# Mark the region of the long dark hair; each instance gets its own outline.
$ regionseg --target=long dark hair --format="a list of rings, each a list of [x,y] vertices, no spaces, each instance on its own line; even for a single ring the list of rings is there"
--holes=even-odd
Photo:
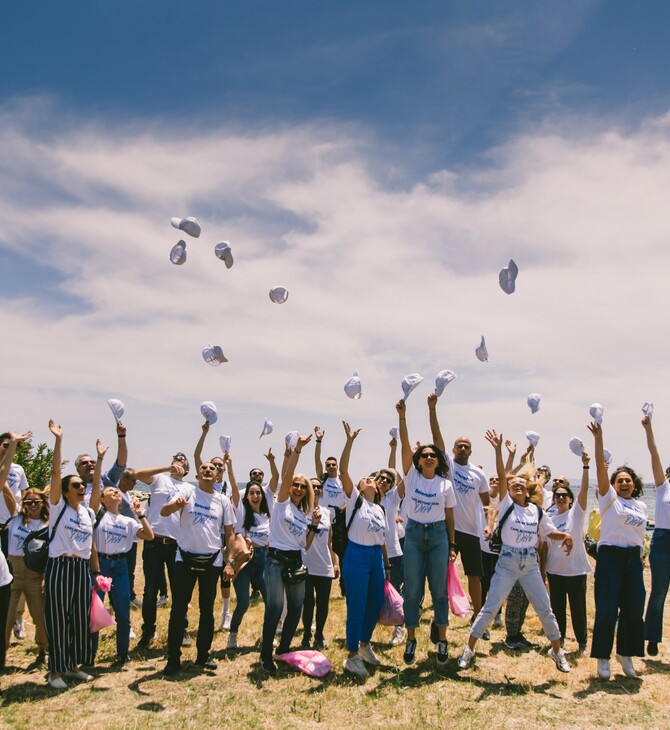
[[[259,513],[265,514],[270,518],[270,513],[265,492],[262,487],[261,483],[257,481],[252,481],[247,484],[244,496],[242,501],[245,511],[243,526],[246,531],[250,530],[255,524],[255,513],[248,499],[248,492],[251,487],[254,486],[259,488],[261,492],[261,500],[259,509]]]
[[[437,456],[438,465],[435,471],[436,475],[445,478],[449,476],[449,469],[444,453],[433,444],[422,444],[415,451],[412,458],[415,469],[421,474],[420,457],[425,449],[431,449]]]
[[[641,479],[631,467],[625,466],[620,466],[613,471],[610,480],[610,484],[613,486],[616,480],[617,475],[621,472],[627,473],[633,481],[635,486],[631,495],[633,499],[643,494],[643,483]]]

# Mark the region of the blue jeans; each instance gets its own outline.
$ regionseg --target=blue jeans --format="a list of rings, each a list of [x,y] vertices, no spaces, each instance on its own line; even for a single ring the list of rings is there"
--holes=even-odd
[[[124,658],[128,655],[129,647],[130,617],[130,589],[128,569],[125,555],[118,559],[112,560],[99,557],[100,572],[104,576],[112,578],[112,584],[109,593],[110,602],[114,611],[114,617],[116,621],[116,637],[117,657]],[[93,634],[94,650],[97,653],[99,631]],[[103,591],[98,591],[99,596],[104,602],[104,595]]]
[[[596,606],[591,653],[592,658],[610,659],[616,626],[617,636],[617,654],[628,657],[637,656],[644,656],[644,624],[643,617],[646,591],[643,580],[643,570],[639,547],[623,547],[600,545],[597,552],[594,589]]]
[[[543,629],[548,639],[552,641],[560,639],[560,630],[550,605],[549,597],[540,573],[536,549],[532,548],[514,548],[503,545],[491,581],[486,601],[471,628],[470,635],[481,639],[485,631],[492,622],[517,581],[519,582],[542,624]]]
[[[370,639],[379,617],[383,602],[385,578],[381,545],[367,546],[358,544],[350,540],[345,551],[342,572],[346,593],[347,614],[346,623],[346,645],[349,652],[357,652],[359,642],[367,643]]]
[[[422,524],[409,518],[406,527],[403,562],[404,566],[405,593],[404,598],[405,626],[413,630],[419,626],[419,610],[426,577],[427,578],[434,608],[435,624],[439,627],[446,627],[448,623],[448,605],[446,584],[449,556],[449,544],[444,521]]]
[[[267,547],[255,547],[253,558],[240,572],[233,582],[236,598],[236,606],[231,619],[230,633],[237,633],[242,620],[250,605],[250,589],[252,584],[257,585],[265,602],[267,593],[263,574],[265,569],[267,552]]]
[[[664,606],[670,583],[670,529],[656,528],[652,535],[649,557],[651,572],[651,591],[645,619],[645,640],[660,643],[662,639],[662,630]]]
[[[305,582],[285,586],[282,577],[282,564],[272,555],[268,554],[265,567],[264,576],[267,594],[266,596],[261,649],[261,658],[266,660],[271,659],[273,651],[273,641],[283,608],[284,596],[286,596],[287,612],[277,650],[277,655],[289,652],[291,642],[295,634],[299,622],[305,595]]]

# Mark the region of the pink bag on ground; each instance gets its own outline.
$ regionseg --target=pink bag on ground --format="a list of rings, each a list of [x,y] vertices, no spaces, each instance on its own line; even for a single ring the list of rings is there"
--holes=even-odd
[[[453,614],[462,618],[467,616],[471,611],[469,600],[463,589],[454,561],[449,561],[447,577],[447,592],[449,600],[450,609]]]
[[[280,655],[280,658],[289,665],[310,676],[322,678],[333,669],[333,665],[329,661],[321,652],[313,650],[301,650]]]
[[[403,598],[394,587],[391,582],[387,580],[384,587],[384,599],[378,622],[379,624],[387,626],[395,626],[404,624],[404,602]]]
[[[92,593],[92,598],[90,616],[90,629],[91,633],[97,632],[106,627],[115,625],[115,621],[106,608],[95,590]]]

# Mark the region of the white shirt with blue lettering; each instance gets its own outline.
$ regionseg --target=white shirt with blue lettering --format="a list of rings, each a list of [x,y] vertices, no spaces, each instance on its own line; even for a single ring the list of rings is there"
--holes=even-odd
[[[96,546],[99,553],[110,555],[115,555],[128,552],[136,540],[136,536],[142,525],[136,520],[120,514],[116,515],[106,510],[94,531]]]
[[[330,511],[325,508],[321,510],[321,518],[317,526],[317,532],[314,536],[311,546],[308,550],[302,549],[302,556],[303,562],[310,575],[317,576],[334,578],[334,567],[331,554],[328,546],[331,523]]]
[[[8,531],[8,555],[11,557],[23,557],[23,545],[25,540],[31,532],[41,529],[48,524],[40,519],[29,520],[24,526],[22,515],[17,515],[9,522]]]
[[[81,503],[76,510],[68,505],[62,496],[56,505],[50,505],[50,513],[49,532],[51,539],[49,546],[49,557],[54,558],[65,555],[72,555],[86,560],[90,559],[92,547],[94,516],[92,510]],[[64,509],[66,511],[56,526],[59,516]]]
[[[269,547],[280,550],[287,551],[301,550],[306,544],[306,537],[311,518],[304,514],[302,510],[294,505],[289,497],[284,501],[276,501],[272,514],[272,518],[270,522],[270,532]]]
[[[456,504],[454,508],[454,514],[455,530],[479,537],[484,521],[484,512],[480,494],[489,494],[489,485],[485,473],[480,468],[470,464],[462,465],[456,463],[450,455],[446,455],[449,467],[450,476],[456,499]]]
[[[426,479],[412,466],[405,478],[405,497],[402,510],[403,514],[414,521],[424,524],[428,524],[445,521],[445,509],[456,507],[456,499],[451,481],[445,477],[436,476],[431,479]]]
[[[361,505],[355,514],[352,522],[352,516],[355,505],[360,493],[355,485],[350,496],[346,500],[346,524],[351,523],[348,534],[349,541],[366,546],[381,545],[385,544],[386,520],[385,512],[381,505],[369,501],[363,497]]]
[[[634,499],[626,499],[619,497],[615,489],[611,485],[604,497],[598,493],[598,502],[601,515],[601,529],[599,545],[608,545],[622,547],[631,547],[635,546],[643,548],[647,522],[647,506],[642,500]]]
[[[500,503],[498,519],[501,521],[511,505],[515,507],[505,521],[502,528],[502,545],[517,548],[536,548],[540,540],[556,530],[555,526],[550,517],[544,512],[538,529],[539,508],[534,504],[530,503],[525,507],[516,504],[508,493]]]
[[[190,489],[182,495],[188,499],[187,503],[177,514],[180,519],[177,540],[179,549],[196,554],[210,554],[218,552],[217,557],[213,564],[217,568],[223,565],[222,544],[222,536],[225,526],[235,526],[235,518],[231,502],[226,496],[218,492],[208,493],[196,486],[189,485]],[[178,550],[177,561],[182,559]]]

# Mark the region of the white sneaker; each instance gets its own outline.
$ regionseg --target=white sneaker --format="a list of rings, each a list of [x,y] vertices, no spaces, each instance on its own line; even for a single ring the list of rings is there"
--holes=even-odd
[[[192,645],[192,641],[187,632],[185,632],[183,636],[183,637],[181,645],[183,647],[189,647]]]
[[[26,634],[25,633],[25,625],[23,619],[19,619],[14,621],[13,632],[16,639],[21,640],[25,639]]]
[[[88,682],[94,680],[93,676],[90,675],[83,671],[84,670],[78,669],[80,670],[69,670],[65,672],[66,677],[74,679]]]
[[[404,626],[399,625],[394,627],[391,643],[394,647],[400,645],[405,641],[406,631]]]
[[[630,678],[635,678],[637,675],[632,661],[632,657],[626,656],[622,656],[617,654],[616,657],[617,661],[621,664],[623,671],[626,676]]]
[[[129,639],[135,639],[137,638],[135,633],[133,629],[131,628],[130,627],[129,635]]]
[[[227,648],[230,649],[234,649],[238,648],[237,637],[238,636],[237,632],[231,632],[228,637],[227,644]]]
[[[228,611],[222,617],[222,621],[221,626],[222,630],[229,630],[231,625],[231,615]]]
[[[609,659],[602,659],[598,658],[597,661],[597,670],[598,676],[602,679],[609,680],[611,675],[610,667],[610,663]]]
[[[67,686],[64,680],[59,676],[49,673],[47,676],[47,681],[50,687],[55,689],[62,690],[67,689]]]
[[[458,658],[457,663],[458,668],[464,670],[468,668],[472,665],[475,656],[475,652],[467,645],[463,649],[462,655]]]
[[[371,645],[368,643],[367,645],[359,644],[358,655],[364,662],[373,666],[379,666],[381,662],[374,652]]]
[[[559,649],[557,653],[552,648],[549,652],[549,656],[554,662],[559,671],[566,673],[570,672],[570,667],[566,659],[564,649]]]
[[[346,658],[344,665],[344,670],[363,678],[368,678],[369,673],[362,660],[359,654]]]
[[[161,607],[166,605],[168,602],[168,596],[161,596],[158,600],[156,604],[157,607]]]
[[[134,607],[140,609],[142,608],[142,600],[136,596],[130,601],[132,607]]]
[[[283,621],[280,620],[280,621],[277,626],[277,628],[275,634],[277,635],[281,635],[283,628]]]
[[[500,628],[504,625],[502,615],[500,611],[496,616],[493,622],[493,627],[496,628]]]

